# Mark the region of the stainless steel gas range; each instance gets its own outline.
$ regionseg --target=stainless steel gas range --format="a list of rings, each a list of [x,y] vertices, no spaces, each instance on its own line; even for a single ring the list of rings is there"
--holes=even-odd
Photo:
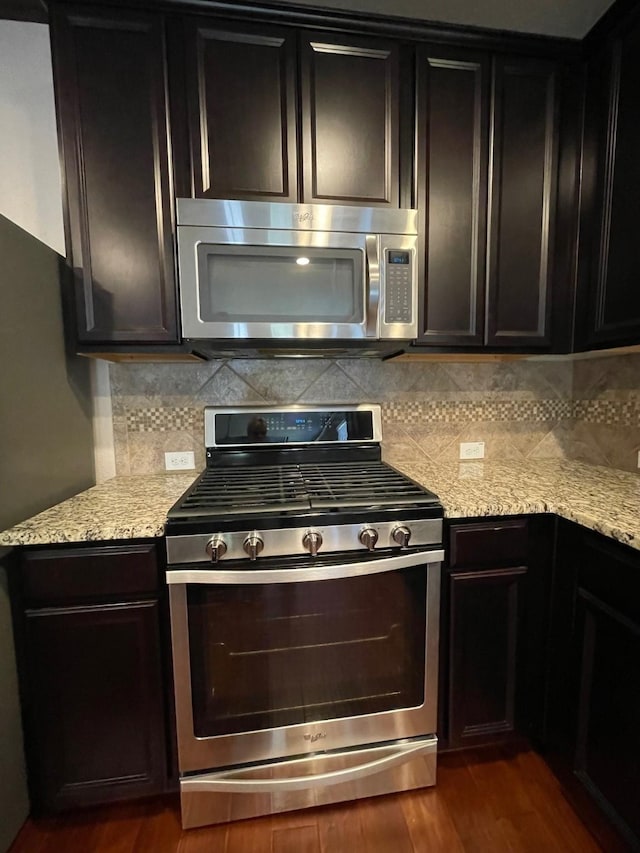
[[[191,827],[427,786],[435,783],[439,596],[443,511],[437,497],[381,461],[381,419],[379,406],[205,409],[206,470],[168,514],[167,553],[183,827]]]

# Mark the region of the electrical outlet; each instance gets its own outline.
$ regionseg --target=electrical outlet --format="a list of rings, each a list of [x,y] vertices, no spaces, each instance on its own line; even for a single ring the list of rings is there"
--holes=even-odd
[[[187,470],[195,468],[195,460],[193,451],[184,451],[180,452],[165,452],[165,470]]]
[[[485,446],[484,442],[460,442],[460,454],[459,458],[462,460],[471,459],[483,459],[485,454]]]

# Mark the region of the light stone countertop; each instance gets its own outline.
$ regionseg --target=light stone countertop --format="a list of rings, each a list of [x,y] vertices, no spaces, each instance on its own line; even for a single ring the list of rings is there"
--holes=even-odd
[[[116,477],[93,487],[34,516],[0,533],[0,545],[41,545],[108,540],[158,537],[163,535],[167,512],[196,478],[198,472],[178,473]]]
[[[509,461],[499,462],[468,461],[457,463],[435,463],[401,445],[390,449],[384,455],[384,460],[440,496],[447,518],[457,518],[545,513],[553,513],[640,550],[640,476],[629,472],[566,460]]]
[[[613,469],[560,460],[489,462],[434,463],[412,445],[390,445],[384,447],[383,458],[416,481],[438,494],[449,518],[510,515],[552,512],[640,550],[640,476]],[[197,476],[191,472],[117,477],[92,488],[25,521],[0,534],[0,546],[40,545],[163,536],[166,513]]]

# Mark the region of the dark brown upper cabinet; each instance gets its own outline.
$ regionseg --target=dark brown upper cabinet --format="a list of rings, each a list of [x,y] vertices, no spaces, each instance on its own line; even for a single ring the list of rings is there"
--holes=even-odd
[[[421,213],[425,291],[421,311],[421,334],[417,344],[472,347],[549,348],[551,343],[551,283],[553,272],[553,238],[558,160],[556,63],[538,59],[492,58],[485,54],[424,48],[418,52],[418,206]]]
[[[202,198],[295,201],[297,197],[296,70],[296,37],[294,32],[263,27],[259,30],[244,28],[240,31],[208,19],[194,19],[186,23],[186,51],[190,141],[194,196]]]
[[[66,224],[68,255],[74,271],[78,344],[169,343],[178,341],[177,312],[174,266],[172,208],[173,189],[167,116],[166,76],[163,19],[155,15],[128,11],[53,5],[51,19],[55,82],[66,195]]]
[[[589,67],[588,102],[590,109],[587,124],[587,151],[593,154],[595,196],[592,206],[594,213],[591,238],[585,246],[588,256],[590,288],[585,346],[636,344],[640,342],[640,241],[637,234],[640,217],[640,116],[638,109],[638,92],[640,85],[640,16],[636,13],[635,20],[626,22],[624,28],[611,36],[599,53],[593,57]]]
[[[489,226],[486,343],[493,347],[550,346],[551,279],[553,271],[554,228],[558,155],[556,65],[545,60],[497,59],[494,64],[491,163],[490,167]]]
[[[190,180],[177,180],[180,188],[196,197],[278,201],[398,206],[400,197],[400,95],[399,48],[395,42],[261,25],[257,28],[206,18],[184,20],[184,45],[175,45],[176,66],[187,69],[184,84],[188,106]],[[180,112],[180,103],[173,103],[174,117]]]
[[[421,308],[421,343],[479,346],[484,342],[484,317],[490,61],[488,56],[450,50],[421,48],[418,53],[418,208],[420,212],[422,280],[426,283]]]
[[[334,203],[399,207],[399,71],[398,46],[392,42],[328,36],[323,33],[302,32],[301,37],[301,69],[303,180],[301,200],[310,203]]]

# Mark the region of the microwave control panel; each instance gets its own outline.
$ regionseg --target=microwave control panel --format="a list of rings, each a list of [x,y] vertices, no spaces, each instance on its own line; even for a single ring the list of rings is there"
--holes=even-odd
[[[407,324],[412,322],[412,280],[413,274],[411,252],[402,250],[387,249],[386,279],[385,286],[385,323],[390,324],[398,323]]]

